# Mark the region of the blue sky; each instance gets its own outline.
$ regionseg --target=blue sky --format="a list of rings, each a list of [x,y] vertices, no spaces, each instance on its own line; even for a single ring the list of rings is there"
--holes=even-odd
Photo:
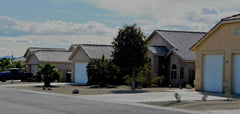
[[[2,0],[0,3],[0,56],[11,55],[12,53],[17,57],[23,55],[27,47],[62,47],[67,48],[74,43],[87,43],[110,44],[113,39],[116,35],[119,27],[121,27],[125,24],[137,23],[142,29],[146,36],[147,36],[153,31],[157,29],[182,30],[189,31],[203,31],[205,32],[212,28],[221,18],[240,13],[240,9],[239,7],[240,1],[236,0],[227,0],[229,1],[221,0]]]

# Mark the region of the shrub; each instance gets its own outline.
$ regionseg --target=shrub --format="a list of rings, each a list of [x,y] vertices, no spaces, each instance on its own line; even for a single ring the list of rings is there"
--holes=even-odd
[[[101,88],[102,87],[103,87],[112,82],[116,77],[115,75],[117,74],[119,70],[118,69],[111,61],[106,60],[104,55],[103,55],[101,60],[94,59],[90,61],[88,65],[87,66],[88,82],[88,84],[99,84]]]
[[[186,89],[192,89],[192,86],[190,84],[186,84]]]
[[[138,72],[136,78],[136,82],[135,86],[138,87],[138,86],[147,87],[154,87],[161,86],[162,84],[162,80],[166,77],[162,76],[158,76],[155,74],[153,74],[153,69],[150,62],[147,63],[142,67],[138,69]],[[131,85],[132,81],[132,77],[128,76],[130,75],[125,75],[123,79],[124,79],[126,84],[129,85]]]
[[[127,75],[122,78],[125,80],[126,85],[129,85],[130,86],[132,82],[132,77],[129,76],[131,75]]]
[[[229,91],[225,93],[226,98],[227,96],[227,101],[232,101],[231,91],[230,93]]]
[[[158,86],[162,86],[162,82],[165,77],[163,76],[155,77],[157,76],[153,77],[152,82],[154,84]]]

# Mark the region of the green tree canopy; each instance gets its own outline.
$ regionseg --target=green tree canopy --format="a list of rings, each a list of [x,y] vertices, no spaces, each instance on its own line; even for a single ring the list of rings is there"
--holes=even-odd
[[[127,25],[120,29],[119,29],[116,39],[115,37],[113,42],[112,42],[114,50],[112,54],[113,58],[113,62],[119,67],[120,67],[121,71],[125,69],[131,70],[132,72],[133,81],[132,84],[132,88],[134,91],[135,87],[135,70],[140,67],[144,66],[145,62],[146,64],[148,60],[148,53],[147,42],[145,41],[145,37],[143,33],[140,28],[135,24],[131,25]]]

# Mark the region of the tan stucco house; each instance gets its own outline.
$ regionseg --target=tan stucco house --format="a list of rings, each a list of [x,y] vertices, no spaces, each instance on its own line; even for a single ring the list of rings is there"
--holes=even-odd
[[[201,39],[194,45],[192,46],[191,50],[196,52],[196,78],[194,82],[196,90],[201,90],[217,92],[227,92],[240,93],[240,14],[234,15],[230,17],[224,18],[217,24]]]
[[[171,86],[178,86],[183,84],[188,83],[193,85],[193,81],[195,77],[195,52],[192,52],[188,49],[206,34],[203,32],[196,32],[182,31],[160,30],[156,30],[148,37],[147,41],[149,46],[149,54],[151,58],[151,63],[154,69],[154,73],[158,75],[159,76],[164,75],[165,77],[165,84],[171,84]]]
[[[25,63],[26,62],[28,66],[28,71],[31,73],[35,74],[39,69],[38,70],[38,65],[44,65],[45,63],[49,63],[53,65],[55,65],[55,69],[56,69],[62,73],[62,77],[63,76],[61,81],[65,81],[66,77],[65,76],[66,72],[71,72],[72,68],[72,62],[68,60],[73,51],[70,51],[63,48],[43,48],[33,47],[29,47],[23,57],[26,59]]]
[[[72,77],[74,83],[85,84],[83,85],[87,84],[88,80],[87,73],[87,68],[86,68],[88,63],[89,63],[91,59],[101,59],[103,54],[104,54],[105,58],[107,59],[111,59],[111,56],[113,49],[111,45],[107,45],[93,44],[79,44],[69,58],[69,60],[73,62],[73,68],[72,72],[73,78]]]

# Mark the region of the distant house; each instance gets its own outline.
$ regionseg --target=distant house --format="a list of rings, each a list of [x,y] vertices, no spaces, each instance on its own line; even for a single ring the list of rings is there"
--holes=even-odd
[[[89,44],[79,44],[69,58],[69,60],[73,62],[73,82],[82,84],[86,84],[88,80],[87,74],[86,70],[87,71],[86,67],[88,63],[89,63],[91,59],[101,59],[102,55],[104,54],[106,59],[111,59],[111,54],[113,50],[112,46],[111,45],[107,45]]]
[[[201,39],[190,49],[196,52],[197,55],[196,60],[196,77],[195,81],[196,89],[199,90],[218,92],[227,92],[240,93],[240,14],[225,18],[224,18],[217,24]]]
[[[69,51],[63,48],[46,48],[30,47],[30,49],[29,47],[23,57],[27,60],[24,61],[27,63],[28,67],[28,71],[34,74],[39,70],[38,67],[38,65],[42,65],[46,63],[51,63],[49,64],[55,65],[55,69],[59,70],[62,74],[63,75],[62,80],[63,81],[65,81],[66,77],[65,76],[66,72],[71,72],[72,68],[72,62],[68,60],[73,51]]]
[[[165,83],[168,84],[168,82],[172,86],[178,86],[185,83],[193,84],[193,83],[195,76],[195,58],[196,60],[195,52],[191,52],[189,49],[190,47],[205,35],[205,33],[203,32],[196,32],[182,31],[160,30],[156,30],[149,36],[147,40],[149,47],[149,54],[151,58],[151,63],[154,69],[154,73],[158,75],[164,75],[165,77]]]

